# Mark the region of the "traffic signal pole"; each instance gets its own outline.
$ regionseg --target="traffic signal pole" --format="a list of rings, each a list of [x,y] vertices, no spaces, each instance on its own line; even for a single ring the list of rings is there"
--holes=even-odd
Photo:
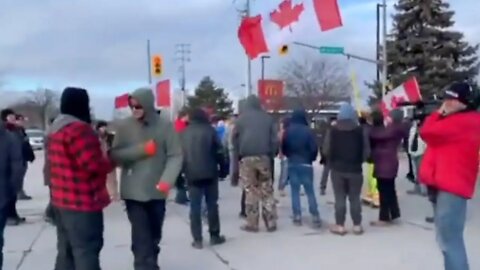
[[[247,97],[253,94],[252,85],[252,63],[251,59],[247,56],[247,73],[246,92],[246,97]],[[251,10],[250,0],[246,0],[246,8],[245,13],[246,17],[249,17],[251,12],[250,8]]]
[[[151,52],[150,45],[150,41],[148,38],[147,43],[147,63],[148,71],[148,82],[150,86],[152,83],[152,78],[151,61]]]
[[[384,96],[385,95],[388,81],[388,73],[387,75],[388,70],[387,47],[387,4],[386,0],[383,0],[382,6],[383,6],[383,15],[382,44],[383,48],[382,49],[382,55],[383,53],[382,62],[382,100]]]
[[[351,58],[366,62],[378,65],[383,63],[381,61],[374,59],[372,59],[365,57],[353,54],[342,52],[343,53],[338,53],[345,56],[348,58]],[[299,42],[293,42],[293,44],[300,46],[309,48],[314,49],[318,51],[320,51],[321,47],[305,43]]]

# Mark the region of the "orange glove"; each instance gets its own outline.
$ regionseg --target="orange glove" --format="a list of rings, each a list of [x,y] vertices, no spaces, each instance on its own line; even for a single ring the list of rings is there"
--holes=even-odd
[[[156,153],[157,149],[156,144],[154,140],[148,140],[144,145],[144,149],[145,153],[149,156],[154,156]]]
[[[166,195],[168,195],[171,188],[171,185],[167,182],[160,181],[157,185],[156,187],[158,191]]]

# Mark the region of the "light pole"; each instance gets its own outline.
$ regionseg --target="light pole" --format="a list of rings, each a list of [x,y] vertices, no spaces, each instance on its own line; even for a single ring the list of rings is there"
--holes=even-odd
[[[382,60],[383,64],[382,69],[382,100],[386,92],[386,89],[388,81],[388,73],[387,75],[388,69],[387,48],[387,1],[383,0],[382,7],[383,5],[383,14],[382,18],[383,23],[382,32],[382,47],[383,45],[382,52]]]
[[[261,80],[263,81],[265,78],[265,59],[269,59],[271,57],[267,55],[263,55],[265,56],[261,56]]]

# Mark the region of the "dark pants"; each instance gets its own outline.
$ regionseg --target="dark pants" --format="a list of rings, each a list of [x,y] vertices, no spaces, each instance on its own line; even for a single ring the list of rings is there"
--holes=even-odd
[[[191,233],[194,241],[203,241],[202,232],[202,203],[204,196],[206,201],[209,232],[211,237],[220,236],[220,226],[218,204],[219,191],[218,190],[218,180],[206,180],[201,182],[192,184],[189,186],[190,202],[190,221]]]
[[[323,167],[322,175],[320,185],[320,189],[321,191],[325,191],[326,190],[329,177],[330,173],[330,167],[325,163]]]
[[[175,184],[177,191],[175,201],[178,203],[183,204],[187,202],[188,202],[187,190],[185,178],[183,175],[184,174],[180,174],[177,179],[176,183]]]
[[[1,207],[3,208],[0,208],[0,270],[4,269],[3,268],[3,256],[4,238],[4,232],[6,224],[7,216],[7,210],[5,207]]]
[[[362,220],[361,207],[361,193],[363,182],[363,175],[360,173],[345,173],[339,172],[332,170],[332,185],[334,193],[335,201],[335,217],[337,225],[344,226],[346,217],[346,201],[348,197],[350,205],[350,214],[354,225],[357,226],[361,225]]]
[[[398,202],[395,184],[395,179],[389,179],[377,178],[377,185],[379,193],[380,201],[380,208],[379,219],[380,221],[389,222],[399,218],[400,216],[400,210]]]
[[[104,243],[103,238],[104,225],[103,220],[103,211],[93,212],[82,212],[58,209],[55,208],[57,235],[57,256],[55,266],[55,270],[64,270],[68,269],[75,270],[100,270],[100,261],[99,256]]]
[[[142,202],[130,200],[126,200],[126,207],[128,218],[131,224],[131,231],[132,243],[131,247],[134,257],[134,270],[159,270],[158,261],[158,256],[160,252],[160,248],[159,246],[162,236],[162,230],[165,214],[165,200],[154,200],[146,202]]]
[[[17,198],[17,196],[12,196],[6,206],[6,209],[7,219],[19,219],[19,215],[16,208]]]

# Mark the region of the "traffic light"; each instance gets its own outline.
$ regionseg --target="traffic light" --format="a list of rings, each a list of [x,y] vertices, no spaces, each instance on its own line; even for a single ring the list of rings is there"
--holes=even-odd
[[[282,56],[286,55],[287,54],[288,54],[289,49],[288,45],[282,45],[279,50],[279,54]]]
[[[162,58],[160,55],[154,55],[152,58],[152,74],[156,77],[160,77],[162,74],[163,73]]]

